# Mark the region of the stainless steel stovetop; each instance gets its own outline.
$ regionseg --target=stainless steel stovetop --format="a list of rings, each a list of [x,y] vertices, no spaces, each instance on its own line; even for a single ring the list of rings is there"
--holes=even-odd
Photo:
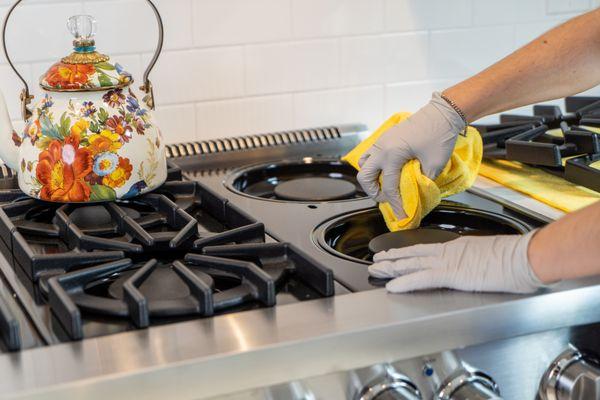
[[[337,160],[364,137],[364,126],[349,125],[168,146],[169,155],[189,182],[199,182],[202,202],[232,209],[241,216],[225,224],[227,229],[253,231],[250,240],[245,233],[241,243],[256,248],[256,224],[264,226],[257,245],[278,246],[277,263],[267,256],[256,262],[269,266],[292,259],[291,268],[307,273],[305,281],[312,282],[313,271],[332,272],[332,287],[301,300],[269,302],[217,316],[202,315],[153,323],[151,295],[149,311],[143,318],[144,303],[127,301],[115,311],[134,319],[124,329],[119,323],[97,335],[57,336],[53,324],[71,325],[78,314],[65,301],[61,309],[69,312],[61,319],[45,306],[44,300],[28,297],[26,288],[13,290],[28,279],[14,272],[15,259],[0,259],[3,275],[1,290],[8,305],[0,305],[1,315],[13,316],[16,322],[2,321],[2,326],[18,326],[22,347],[28,350],[0,355],[0,392],[9,397],[44,398],[51,396],[70,398],[140,397],[145,398],[204,398],[215,397],[249,399],[425,398],[478,399],[523,399],[534,398],[544,371],[571,342],[580,352],[565,353],[561,367],[566,377],[585,370],[590,377],[598,371],[591,356],[599,350],[594,340],[600,302],[600,279],[596,278],[561,284],[548,291],[529,296],[438,291],[396,296],[387,294],[378,281],[368,278],[368,239],[384,230],[374,204],[356,186],[340,183],[353,180],[353,172]],[[524,232],[549,221],[484,196],[476,190],[449,198],[425,223],[439,228],[483,234]],[[256,282],[245,295],[257,299],[269,299],[258,294]],[[232,257],[232,249],[212,249],[212,255]],[[65,281],[49,279],[55,286],[76,282],[78,274]],[[207,238],[195,237],[194,248],[202,249]],[[45,317],[31,317],[40,306],[46,311]],[[211,243],[218,246],[238,241],[230,238]],[[154,312],[164,312],[164,304],[154,303]],[[10,350],[10,334],[5,340],[5,349]],[[79,307],[85,319],[90,309]],[[68,286],[76,296],[79,286]],[[244,262],[249,257],[236,251]]]

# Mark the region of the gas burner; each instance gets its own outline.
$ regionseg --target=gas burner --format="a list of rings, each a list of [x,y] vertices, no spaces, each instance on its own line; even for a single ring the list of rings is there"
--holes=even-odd
[[[566,113],[561,112],[560,107],[551,105],[534,105],[532,116],[500,114],[500,124],[484,125],[475,125],[482,135],[484,146],[484,158],[503,159],[525,163],[539,167],[553,174],[558,175],[574,183],[600,192],[600,170],[593,165],[600,157],[600,135],[597,130],[600,126],[600,97],[590,97],[576,96],[565,98]]]
[[[374,253],[383,250],[387,250],[394,247],[403,247],[423,243],[439,243],[448,241],[461,236],[470,235],[481,236],[503,234],[522,234],[532,230],[529,226],[511,217],[462,205],[462,204],[445,201],[422,220],[421,228],[411,231],[390,233],[379,210],[375,209],[364,210],[340,216],[322,225],[315,231],[316,239],[321,247],[332,254],[345,259],[365,264],[371,264]]]
[[[427,244],[444,243],[459,238],[460,234],[456,232],[441,229],[421,228],[394,232],[389,232],[378,236],[372,239],[368,245],[369,251],[373,254],[392,249],[407,247],[419,244]]]
[[[252,197],[273,201],[292,202],[303,202],[307,203],[361,199],[367,197],[356,180],[356,170],[351,166],[336,159],[320,159],[306,158],[301,160],[257,165],[239,170],[231,175],[227,181],[226,186],[232,191]]]
[[[128,258],[71,272],[50,278],[48,282],[50,306],[71,339],[75,340],[84,338],[84,324],[82,314],[130,319],[137,328],[149,327],[152,319],[183,317],[204,317],[225,311],[238,311],[240,307],[275,306],[277,293],[282,290],[291,278],[303,283],[307,289],[317,294],[311,297],[333,296],[333,274],[328,270],[301,256],[287,244],[275,243],[252,243],[204,247],[202,254],[189,253],[176,260],[163,260],[151,259],[145,262],[135,262]]]
[[[192,249],[199,250],[206,246],[236,242],[264,242],[264,227],[228,203],[192,182],[173,181],[165,184],[159,190],[132,200],[88,205],[60,204],[48,203],[32,199],[21,199],[0,207],[0,236],[20,266],[33,281],[37,282],[41,275],[48,276],[104,262],[119,260],[125,257],[142,258],[151,254],[168,251],[183,253]]]

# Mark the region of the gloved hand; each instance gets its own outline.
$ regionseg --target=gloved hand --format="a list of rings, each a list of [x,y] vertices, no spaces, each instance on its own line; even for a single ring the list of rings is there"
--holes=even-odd
[[[460,116],[438,93],[434,93],[430,102],[406,120],[383,133],[372,147],[359,160],[360,171],[357,178],[364,191],[377,202],[389,202],[394,212],[399,219],[406,218],[403,208],[399,190],[399,186],[401,171],[405,163],[412,159],[420,160],[422,171],[426,176],[433,180],[440,174],[446,165],[453,151],[458,134],[465,129],[465,124]],[[379,179],[381,173],[382,183],[380,188]]]
[[[374,258],[375,263],[369,267],[370,275],[379,278],[396,278],[387,283],[386,287],[390,292],[399,293],[432,288],[450,288],[464,291],[489,292],[531,293],[545,286],[537,277],[530,266],[527,253],[529,242],[536,231],[523,235],[487,236],[467,236],[442,244],[420,245],[378,253]]]

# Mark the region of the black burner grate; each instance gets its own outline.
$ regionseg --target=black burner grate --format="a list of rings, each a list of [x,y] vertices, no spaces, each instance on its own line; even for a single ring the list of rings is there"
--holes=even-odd
[[[333,273],[317,262],[304,256],[287,244],[267,242],[264,225],[196,182],[172,181],[154,192],[131,200],[87,205],[49,203],[22,197],[0,207],[0,236],[20,279],[32,282],[36,300],[49,303],[52,313],[70,340],[85,338],[88,318],[125,320],[138,328],[148,327],[153,321],[211,316],[215,314],[262,306],[274,306],[280,291],[301,291],[310,298],[334,295]],[[0,330],[9,334],[8,341],[12,340],[11,319],[3,313],[0,303]]]
[[[600,98],[592,97],[570,97],[565,99],[567,112],[563,113],[559,106],[543,105],[534,106],[532,116],[504,114],[500,115],[500,123],[492,125],[476,125],[482,135],[484,146],[484,157],[517,161],[543,168],[547,171],[580,185],[600,192],[600,171],[590,165],[600,158],[600,135],[593,128],[600,128]]]
[[[136,263],[131,259],[125,259],[75,271],[51,278],[48,283],[50,305],[71,339],[77,340],[84,337],[83,312],[130,319],[139,329],[149,326],[152,318],[196,316],[207,316],[251,302],[256,302],[267,307],[275,305],[278,288],[291,278],[304,282],[323,296],[332,296],[334,291],[332,272],[293,250],[289,245],[278,243],[252,243],[204,247],[202,254],[188,252],[181,261],[163,262],[153,259],[143,263]],[[106,291],[99,290],[100,286],[109,286]]]

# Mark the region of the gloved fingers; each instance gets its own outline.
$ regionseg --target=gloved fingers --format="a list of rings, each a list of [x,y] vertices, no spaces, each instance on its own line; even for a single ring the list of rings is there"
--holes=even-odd
[[[391,206],[394,213],[398,219],[403,219],[407,216],[404,210],[400,192],[399,189],[401,172],[403,164],[396,168],[390,168],[390,170],[387,174],[384,170],[382,182],[381,200],[388,202]]]
[[[435,180],[443,171],[451,157],[456,140],[454,136],[446,139],[447,143],[437,143],[438,147],[427,152],[426,156],[419,156],[418,158],[421,164],[422,173],[432,180]]]
[[[370,156],[371,154],[370,152],[366,152],[359,158],[358,163],[359,166],[362,170],[363,166]]]
[[[380,151],[376,153],[372,153],[364,163],[361,169],[357,175],[357,179],[362,188],[371,198],[376,199],[380,196],[381,190],[378,182],[381,171],[381,158]]]
[[[421,165],[422,173],[430,179],[435,180],[441,173],[444,169],[446,165],[447,161],[445,163],[441,163],[438,161],[425,160],[421,160]]]
[[[403,259],[391,261],[383,261],[375,263],[369,266],[368,270],[370,275],[376,278],[384,279],[387,278],[393,278],[428,268],[430,264],[429,260],[418,258],[411,258],[407,259]]]
[[[421,271],[405,275],[392,280],[386,284],[386,289],[392,293],[403,293],[421,290],[440,288],[445,287],[445,278],[442,270],[432,269],[426,269]]]
[[[435,244],[420,244],[408,247],[393,249],[375,254],[374,259],[375,263],[388,260],[396,260],[405,258],[418,257],[437,256],[442,253],[442,244],[437,243]]]

